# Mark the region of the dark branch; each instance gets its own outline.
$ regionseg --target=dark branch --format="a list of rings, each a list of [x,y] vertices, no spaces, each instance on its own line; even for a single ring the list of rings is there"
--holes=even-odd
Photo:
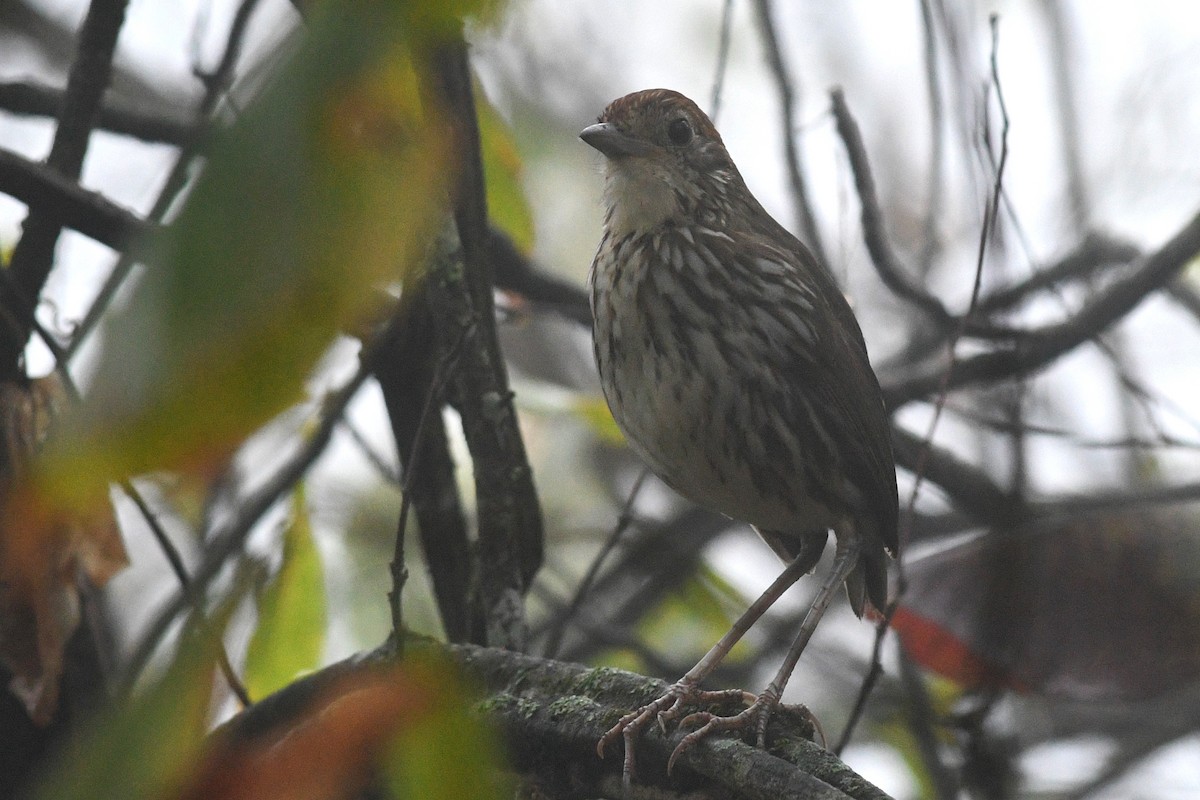
[[[864,239],[876,270],[884,284],[898,297],[931,314],[938,323],[943,325],[949,321],[950,314],[938,299],[913,282],[895,254],[888,239],[867,155],[860,131],[847,106],[841,88],[831,91],[832,108],[838,131],[846,149],[860,203]]]
[[[587,293],[577,284],[559,278],[540,268],[520,252],[505,233],[492,226],[489,230],[488,245],[495,284],[499,288],[514,292],[544,309],[553,311],[586,327],[591,327],[591,313]]]
[[[458,408],[474,463],[479,526],[479,559],[488,568],[480,570],[479,598],[487,623],[489,644],[523,649],[527,636],[521,600],[542,560],[542,525],[540,508],[512,403],[505,366],[495,332],[492,267],[479,133],[465,42],[459,39],[439,47],[434,56],[435,89],[452,122],[460,172],[454,195],[454,216],[461,246],[461,267],[452,259],[438,259],[446,266],[431,276],[429,292],[442,333],[443,347],[463,336],[464,354],[458,376]]]
[[[1007,494],[985,473],[975,466],[959,458],[950,451],[933,444],[898,426],[892,426],[893,451],[897,464],[911,471],[916,469],[921,457],[922,447],[927,448],[923,463],[924,477],[942,489],[957,506],[979,521],[995,524],[1010,521],[1020,513],[1017,502]]]
[[[1200,251],[1200,213],[1157,251],[1143,259],[1132,274],[1093,296],[1083,308],[1064,321],[1028,330],[1010,345],[960,361],[955,366],[950,388],[996,381],[1033,373],[1104,331],[1121,319],[1152,293],[1166,286]],[[907,377],[887,382],[882,388],[889,407],[895,408],[928,395],[938,387],[945,370],[945,363],[935,362],[917,368]]]
[[[487,694],[474,708],[502,730],[512,767],[555,783],[568,771],[587,786],[597,787],[620,772],[620,758],[598,759],[594,748],[597,738],[623,711],[656,696],[666,687],[662,682],[614,669],[588,669],[579,665],[540,659],[502,650],[463,645],[442,647],[428,643],[456,661],[470,681]],[[774,738],[770,753],[737,741],[723,739],[704,742],[681,757],[672,780],[665,777],[665,762],[680,732],[667,737],[655,730],[642,738],[639,781],[684,791],[702,789],[716,797],[773,800],[788,798],[886,800],[886,796],[822,748],[802,738],[799,728],[781,715],[773,723]],[[216,733],[223,745],[238,749],[253,745],[255,739],[297,724],[324,688],[388,662],[390,655],[382,649],[331,666],[297,681],[237,716]]]
[[[994,290],[984,295],[976,306],[979,313],[988,313],[1012,308],[1041,290],[1051,288],[1072,280],[1088,279],[1103,267],[1126,264],[1140,257],[1141,251],[1134,244],[1099,233],[1090,233],[1070,252],[1057,262],[1012,285]]]
[[[75,58],[70,70],[64,103],[47,163],[48,167],[69,180],[79,177],[93,127],[98,116],[102,97],[110,78],[116,41],[123,23],[128,0],[93,0],[83,23]],[[9,267],[14,284],[0,292],[0,304],[12,309],[19,301],[35,306],[53,264],[55,247],[64,223],[56,209],[42,205],[31,210],[24,223],[22,236],[13,253]],[[18,334],[0,337],[0,374],[16,379],[21,376],[21,357],[30,333],[27,329]]]
[[[115,250],[125,250],[134,239],[146,235],[155,229],[132,212],[110,201],[101,194],[83,189],[74,181],[65,177],[46,166],[36,163],[8,150],[0,148],[0,190],[26,204],[32,210],[44,211],[58,218],[61,223]]]
[[[379,359],[375,372],[383,395],[398,452],[402,454],[406,496],[410,496],[417,518],[420,539],[446,637],[451,642],[482,642],[481,625],[472,624],[469,590],[472,571],[472,552],[442,415],[443,399],[439,395],[422,427],[420,420],[429,394],[444,377],[437,375],[438,350],[435,325],[424,294],[413,298],[394,350]]]
[[[193,136],[196,129],[194,120],[175,109],[161,112],[148,112],[135,108],[109,103],[101,106],[95,127],[109,132],[129,136],[149,143],[182,144]],[[1,82],[0,87],[0,108],[16,115],[52,117],[59,118],[64,107],[65,91],[56,87],[24,82]]]

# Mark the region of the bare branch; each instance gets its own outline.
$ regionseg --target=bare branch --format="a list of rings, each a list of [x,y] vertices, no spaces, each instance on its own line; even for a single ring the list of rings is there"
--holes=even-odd
[[[861,133],[846,104],[841,88],[831,91],[832,108],[839,134],[846,148],[859,198],[864,239],[876,270],[884,284],[896,295],[932,315],[935,321],[944,326],[952,317],[939,300],[914,283],[900,263],[888,239]]]
[[[462,268],[443,269],[430,276],[429,291],[445,343],[465,335],[463,364],[458,373],[458,404],[466,439],[473,458],[476,483],[479,559],[488,568],[479,570],[479,595],[487,625],[487,643],[523,650],[528,637],[523,610],[523,596],[542,561],[542,525],[540,508],[512,403],[505,366],[495,333],[492,268],[489,257],[489,232],[479,134],[466,43],[460,38],[437,49],[434,59],[435,87],[452,121],[460,170],[454,198],[454,216],[461,248]]]
[[[588,295],[581,287],[572,282],[566,281],[539,267],[517,249],[508,235],[493,226],[489,229],[488,252],[493,270],[493,277],[496,287],[517,293],[540,307],[560,314],[571,321],[590,327],[592,320]]]
[[[93,126],[98,116],[102,97],[110,79],[113,55],[118,35],[123,24],[128,0],[93,0],[83,23],[75,58],[71,68],[61,115],[47,162],[48,167],[69,180],[79,177]],[[12,286],[0,291],[0,303],[10,308],[21,300],[35,306],[52,266],[55,248],[63,223],[55,208],[42,205],[31,211],[24,223],[22,236],[14,250],[9,266],[13,279]],[[27,329],[17,334],[0,337],[0,375],[15,378],[21,377],[20,358],[30,334]]]
[[[1018,339],[1007,346],[960,361],[955,365],[951,388],[1002,380],[1036,371],[1104,331],[1124,317],[1152,293],[1165,287],[1200,251],[1200,212],[1157,251],[1142,259],[1133,273],[1093,296],[1086,305],[1068,319],[1028,330]],[[926,396],[937,388],[944,374],[944,363],[915,366],[908,376],[885,382],[883,388],[886,401],[892,409]]]
[[[793,128],[795,121],[796,91],[782,55],[773,17],[770,0],[755,0],[755,7],[768,62],[777,87],[781,109],[780,113],[785,151],[785,160],[799,224],[799,231],[819,262],[830,269],[830,264],[823,246],[818,223],[809,195],[803,168],[801,153],[797,145]]]
[[[108,102],[101,106],[96,121],[96,128],[128,136],[150,143],[180,144],[190,139],[195,134],[195,122],[175,109],[164,109],[160,112],[152,112]],[[25,82],[0,82],[0,108],[15,115],[57,117],[61,116],[65,103],[65,91],[51,86]]]
[[[579,796],[594,796],[602,782],[619,771],[619,759],[599,760],[595,753],[595,740],[624,710],[662,692],[665,683],[615,669],[589,669],[579,665],[540,659],[508,651],[465,645],[447,646],[423,645],[450,656],[470,680],[487,694],[474,708],[501,730],[512,767],[553,783],[567,775],[593,789]],[[887,800],[887,796],[822,748],[803,738],[795,724],[781,715],[776,718],[771,753],[733,739],[716,739],[701,744],[681,756],[669,784],[665,775],[666,760],[682,731],[667,737],[656,730],[643,737],[640,748],[643,781],[685,792],[703,788],[707,794],[732,800],[781,800],[785,798],[809,798],[813,800]],[[217,743],[242,749],[260,737],[287,729],[305,715],[322,689],[362,671],[363,675],[392,660],[385,648],[337,663],[295,682],[233,718],[215,733]]]
[[[724,0],[721,19],[717,53],[717,61],[711,98],[709,116],[714,126],[717,124],[726,74],[731,37],[733,0]]]
[[[0,191],[21,201],[34,210],[44,211],[56,217],[62,225],[78,231],[115,250],[124,250],[136,238],[145,236],[156,229],[154,225],[145,222],[131,211],[112,202],[101,194],[83,189],[74,181],[45,166],[29,160],[9,150],[0,148]]]

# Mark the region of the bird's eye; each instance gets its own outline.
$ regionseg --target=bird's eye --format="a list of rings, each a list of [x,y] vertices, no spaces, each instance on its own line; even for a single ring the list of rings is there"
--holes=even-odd
[[[691,126],[685,118],[680,117],[672,121],[669,125],[667,131],[668,137],[674,145],[681,146],[688,144],[693,137],[693,131]]]

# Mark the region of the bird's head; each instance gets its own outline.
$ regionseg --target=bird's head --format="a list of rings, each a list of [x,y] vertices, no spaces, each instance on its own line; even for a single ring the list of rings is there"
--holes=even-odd
[[[651,89],[630,94],[611,102],[597,120],[581,132],[579,138],[606,156],[606,225],[616,234],[644,232],[664,223],[709,222],[718,201],[742,181],[715,127],[695,103],[680,93],[664,89]]]

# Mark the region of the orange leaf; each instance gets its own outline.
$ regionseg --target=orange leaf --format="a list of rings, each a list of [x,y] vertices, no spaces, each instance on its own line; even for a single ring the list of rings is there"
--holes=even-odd
[[[363,669],[337,680],[321,692],[298,718],[247,743],[219,737],[181,798],[215,800],[297,800],[357,797],[367,784],[393,736],[418,723],[447,700],[441,684],[446,679],[428,668],[403,665],[376,670]]]

